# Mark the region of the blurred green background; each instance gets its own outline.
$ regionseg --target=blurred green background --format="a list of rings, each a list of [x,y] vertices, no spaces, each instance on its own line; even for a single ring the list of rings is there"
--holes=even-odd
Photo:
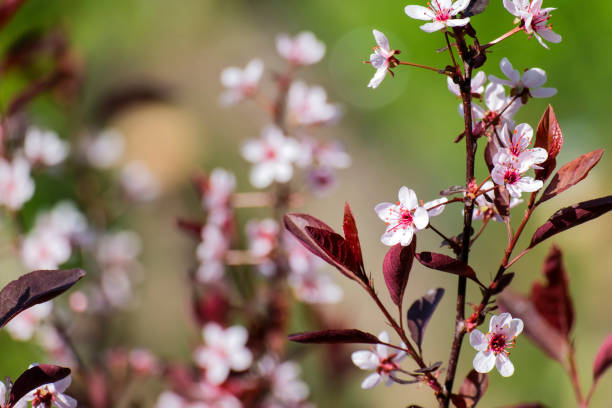
[[[199,0],[132,0],[108,1],[30,0],[0,35],[0,48],[32,28],[58,26],[65,30],[83,63],[85,78],[77,107],[68,112],[43,100],[33,105],[34,118],[70,138],[83,122],[93,121],[96,102],[110,90],[141,83],[158,83],[171,92],[173,103],[137,107],[112,120],[128,137],[128,155],[146,160],[161,178],[165,191],[162,199],[125,214],[126,223],[144,235],[146,278],[142,288],[140,307],[115,319],[111,338],[119,344],[148,346],[163,356],[186,361],[199,338],[189,314],[185,270],[194,263],[194,243],[174,229],[174,217],[198,213],[198,200],[190,190],[189,177],[199,170],[221,166],[236,171],[241,189],[248,190],[247,167],[237,152],[240,141],[257,136],[266,119],[255,105],[247,103],[226,110],[217,106],[220,71],[227,66],[243,66],[252,57],[261,57],[270,71],[281,71],[285,65],[275,51],[274,40],[277,33],[311,30],[328,45],[324,61],[302,72],[307,81],[325,86],[331,100],[341,102],[346,112],[339,126],[323,130],[318,136],[343,139],[354,159],[352,169],[342,172],[340,188],[326,199],[309,201],[305,210],[339,227],[343,202],[349,201],[357,218],[367,266],[383,293],[380,265],[386,249],[378,239],[384,227],[371,209],[380,201],[394,201],[400,185],[410,186],[424,201],[435,198],[440,189],[463,183],[465,146],[451,142],[463,127],[457,111],[458,100],[447,91],[445,79],[430,72],[400,66],[377,90],[365,88],[374,70],[360,61],[367,60],[374,42],[370,31],[375,27],[388,35],[392,47],[402,51],[400,59],[440,67],[448,63],[447,55],[434,52],[445,44],[441,34],[424,34],[403,12],[406,0],[369,1]],[[558,94],[549,100],[534,100],[517,115],[517,121],[535,125],[549,102],[554,106],[566,139],[558,163],[600,147],[610,148],[610,103],[612,55],[604,42],[612,38],[612,2],[590,3],[586,18],[584,1],[546,0],[545,6],[557,7],[550,22],[564,40],[547,50],[521,32],[493,49],[483,70],[501,77],[498,62],[506,55],[517,69],[539,66],[548,73],[548,85],[558,88]],[[610,291],[612,287],[612,219],[608,216],[557,237],[540,246],[511,269],[518,273],[512,287],[525,292],[540,275],[541,263],[552,241],[563,248],[576,310],[575,342],[582,383],[588,389],[593,358],[599,345],[612,330]],[[517,373],[507,380],[492,372],[489,391],[481,405],[488,407],[526,401],[541,401],[552,407],[575,407],[570,382],[558,364],[549,360],[525,338],[519,338],[512,357]],[[358,385],[366,373],[354,368],[353,380],[343,389],[327,390],[310,358],[305,378],[311,384],[313,399],[320,407],[402,407],[415,402],[427,407],[434,405],[429,390],[412,386],[361,390]],[[426,334],[425,356],[429,361],[447,360],[453,324],[455,279],[416,267],[408,287],[406,304],[438,285],[448,290]],[[609,194],[612,165],[607,154],[584,183],[540,207],[526,236],[560,207]],[[350,325],[377,333],[385,327],[369,303],[364,302],[357,287],[344,281],[345,299],[341,306],[322,309]],[[491,225],[474,250],[471,263],[486,282],[502,258],[506,235],[502,225]],[[512,16],[505,11],[500,0],[492,0],[487,11],[471,20],[482,42],[491,40],[512,28]],[[0,335],[0,346],[16,352],[5,354],[0,362],[1,373],[13,375],[28,361],[39,355],[33,347],[13,344],[4,333]],[[459,232],[460,209],[448,208],[435,224],[450,235]],[[612,400],[612,374],[602,380],[591,406],[608,407]],[[474,352],[465,341],[458,373],[469,371]],[[437,249],[439,240],[425,232],[419,236],[419,248]],[[6,263],[6,282],[20,272],[16,261]],[[15,86],[0,79],[0,96]],[[263,83],[264,92],[273,90],[269,72]],[[478,301],[477,291],[472,289],[469,300]],[[480,179],[485,175],[484,165],[479,164]],[[295,329],[306,328],[297,320]]]

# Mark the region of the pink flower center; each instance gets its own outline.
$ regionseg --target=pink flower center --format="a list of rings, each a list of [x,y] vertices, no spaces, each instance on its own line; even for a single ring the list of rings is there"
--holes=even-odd
[[[393,360],[396,356],[396,354],[395,353],[383,359],[380,359],[379,365],[377,369],[377,373],[382,374],[382,373],[387,374],[391,373],[396,370],[399,369],[399,365]]]
[[[265,160],[273,160],[275,159],[277,155],[276,150],[268,146],[265,151],[264,156]]]
[[[436,21],[445,22],[451,18],[452,16],[450,13],[451,9],[446,9],[441,7],[438,0],[433,0],[433,3],[431,2],[428,3],[428,7],[435,13],[435,19]]]
[[[509,355],[511,350],[514,346],[514,339],[508,340],[504,334],[500,333],[493,333],[489,335],[489,350],[494,351],[492,352],[496,355],[502,354]]]
[[[533,16],[532,23],[532,28],[537,31],[551,29],[553,25],[547,24],[547,22],[551,16],[547,13],[543,12],[539,12]]]
[[[36,391],[33,398],[32,402],[32,406],[41,406],[47,408],[51,408],[52,404],[55,399],[53,393],[49,392],[47,388],[43,388]]]
[[[516,183],[519,179],[520,178],[518,169],[512,168],[508,168],[505,173],[504,176],[504,182],[511,185]]]

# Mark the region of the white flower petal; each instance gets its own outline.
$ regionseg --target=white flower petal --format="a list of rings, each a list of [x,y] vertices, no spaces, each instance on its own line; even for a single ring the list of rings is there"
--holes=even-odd
[[[405,208],[412,209],[416,208],[418,206],[418,202],[417,197],[415,193],[412,189],[408,189],[406,186],[402,186],[398,193],[398,198],[400,202]]]
[[[547,78],[545,71],[539,68],[531,68],[525,72],[523,76],[521,81],[525,87],[532,89],[537,88],[541,86],[546,82]]]
[[[533,192],[537,191],[542,188],[543,184],[543,180],[536,180],[531,177],[525,176],[527,177],[521,177],[516,183],[517,186],[524,192]]]
[[[373,370],[377,368],[379,364],[379,360],[377,355],[371,351],[363,350],[352,352],[351,357],[352,361],[355,365],[361,369],[366,370]]]
[[[423,20],[430,20],[435,19],[435,13],[430,9],[422,6],[416,5],[407,5],[404,10],[406,14],[410,17],[414,19]]]
[[[402,231],[399,243],[403,246],[409,246],[413,238],[414,233],[414,229],[412,227],[408,227],[404,229],[399,228]]]
[[[504,57],[500,63],[500,68],[505,75],[510,79],[514,85],[518,85],[520,80],[520,74],[518,70],[515,70],[509,60],[505,57]]]
[[[516,337],[522,333],[524,326],[524,324],[522,320],[518,318],[515,318],[511,320],[510,325],[509,336],[514,337]]]
[[[469,6],[470,0],[459,0],[455,1],[451,8],[451,15],[455,15],[464,10]]]
[[[420,230],[426,228],[429,223],[429,215],[426,209],[422,207],[418,207],[415,211],[413,215],[413,223],[416,228]]]
[[[494,353],[491,351],[479,351],[476,355],[473,361],[473,366],[476,371],[480,373],[487,373],[491,371],[495,365],[496,359]]]
[[[386,36],[381,32],[375,29],[374,28],[373,33],[374,37],[379,47],[380,47],[385,50],[390,50],[390,48],[388,40]]]
[[[384,67],[379,67],[373,77],[368,84],[368,87],[374,89],[378,87],[385,77],[387,72],[387,70],[386,66]]]
[[[495,358],[496,364],[495,362],[496,367],[500,374],[504,377],[508,377],[513,375],[514,371],[514,366],[511,362],[507,356],[501,353]]]
[[[470,338],[469,338],[471,346],[478,351],[479,351],[483,352],[487,350],[488,346],[488,340],[486,336],[480,330],[476,329],[470,333]]]
[[[546,98],[554,96],[557,92],[557,88],[538,88],[534,89],[530,89],[530,92],[529,90],[530,95],[536,98]]]
[[[378,385],[381,381],[382,380],[382,376],[377,373],[373,373],[371,374],[365,378],[361,385],[362,389],[369,389],[373,388]]]
[[[388,222],[391,209],[395,207],[396,207],[396,205],[392,203],[385,202],[381,203],[380,203],[375,206],[374,210],[382,221]]]
[[[397,228],[395,229],[389,229],[382,234],[381,238],[381,242],[385,245],[389,246],[393,246],[399,243],[402,238],[403,233],[402,233],[401,229]]]
[[[469,23],[470,19],[468,16],[467,18],[457,19],[450,19],[447,21],[447,25],[450,27],[454,27],[463,26]]]
[[[443,22],[435,21],[436,22],[428,23],[425,24],[421,26],[420,25],[420,29],[424,31],[429,33],[441,30],[442,29],[446,26]]]

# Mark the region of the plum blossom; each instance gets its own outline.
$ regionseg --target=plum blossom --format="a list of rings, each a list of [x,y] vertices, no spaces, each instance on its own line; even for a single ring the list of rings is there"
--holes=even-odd
[[[24,141],[24,153],[26,157],[33,165],[39,163],[48,166],[53,166],[59,164],[67,157],[69,150],[69,144],[61,140],[55,132],[48,130],[43,130],[37,127],[30,127],[26,133]]]
[[[18,210],[22,207],[24,203],[30,200],[34,193],[35,185],[30,173],[30,164],[23,156],[15,156],[11,163],[5,159],[0,159],[0,203],[6,206],[12,210]]]
[[[493,75],[488,75],[491,82],[507,86],[511,88],[511,96],[520,96],[525,104],[528,97],[543,98],[551,97],[557,93],[556,88],[543,88],[542,85],[546,82],[547,78],[545,71],[539,68],[533,68],[529,69],[521,76],[518,70],[514,69],[508,58],[504,57],[499,64],[502,71],[508,79],[501,79]]]
[[[387,386],[395,382],[390,377],[400,368],[399,363],[407,356],[406,352],[393,350],[391,354],[388,346],[382,344],[378,344],[370,350],[364,350],[353,352],[351,357],[354,364],[361,369],[366,370],[375,370],[375,372],[366,377],[360,386],[364,389],[370,389],[385,381]],[[379,340],[385,343],[389,343],[389,336],[386,331],[382,331],[378,336]],[[404,347],[403,342],[401,347]]]
[[[252,353],[246,346],[248,335],[247,330],[241,326],[233,326],[225,329],[215,323],[207,323],[202,332],[205,344],[194,351],[194,359],[197,365],[206,370],[205,376],[207,381],[213,385],[218,385],[225,382],[231,370],[239,371],[243,371],[249,368],[252,362]]]
[[[318,40],[312,32],[304,31],[292,38],[285,34],[279,34],[276,39],[276,45],[278,53],[284,58],[295,65],[310,65],[319,62],[324,56],[326,48],[324,43]]]
[[[221,95],[218,102],[223,106],[231,106],[245,99],[254,95],[257,91],[259,82],[262,76],[264,69],[263,62],[259,59],[254,59],[248,62],[244,69],[236,67],[228,67],[221,72],[221,83],[226,89]]]
[[[307,167],[307,181],[314,192],[321,195],[329,191],[336,185],[337,177],[335,169],[341,169],[348,168],[351,164],[351,157],[345,150],[343,144],[338,141],[322,142],[310,137],[304,137],[301,141],[300,156],[296,164],[301,167]]]
[[[71,245],[69,240],[66,236],[49,229],[35,229],[24,238],[21,249],[21,257],[24,264],[27,268],[32,270],[47,269],[56,269],[70,258],[71,252]]]
[[[547,160],[548,154],[546,150],[542,148],[528,148],[533,136],[533,129],[528,123],[519,124],[511,133],[507,125],[504,125],[501,136],[502,147],[493,158],[494,163],[506,161],[513,157],[517,159],[524,167],[531,168],[535,168],[539,164]]]
[[[494,163],[494,167],[491,172],[492,180],[498,185],[503,185],[508,191],[511,197],[520,198],[522,192],[534,192],[542,188],[543,184],[543,180],[536,180],[532,177],[523,175],[529,168],[529,162],[521,162],[518,158],[509,156],[505,155],[496,155],[498,161]]]
[[[243,144],[242,149],[242,155],[247,161],[255,163],[250,173],[250,180],[252,185],[257,188],[264,188],[269,186],[274,181],[281,183],[285,183],[289,181],[293,175],[293,170],[292,163],[297,160],[299,153],[299,145],[297,141],[284,135],[282,131],[277,127],[273,125],[269,125],[263,129],[260,140],[250,140]]]
[[[149,201],[154,199],[159,195],[160,189],[160,185],[155,173],[152,172],[148,165],[143,162],[137,161],[131,161],[125,165],[121,171],[120,178],[120,183],[123,189],[131,199],[138,201]]]
[[[452,0],[431,0],[426,7],[415,5],[409,5],[405,7],[405,13],[411,18],[419,20],[432,20],[432,22],[424,24],[420,28],[424,31],[429,33],[450,27],[464,26],[470,21],[470,17],[457,19],[452,19],[458,14],[468,7],[470,0],[457,0],[453,2]]]
[[[88,227],[87,220],[72,201],[65,200],[58,203],[49,211],[37,215],[34,228],[37,230],[49,229],[72,239],[79,239],[82,235],[86,233]]]
[[[27,341],[31,339],[43,320],[47,318],[51,314],[53,307],[53,301],[48,301],[29,308],[19,314],[6,325],[6,329],[14,340]]]
[[[221,168],[216,168],[212,170],[203,187],[203,204],[205,209],[210,210],[216,208],[227,206],[236,187],[236,179],[233,173]]]
[[[250,220],[246,226],[246,230],[249,243],[249,251],[254,257],[264,258],[270,255],[271,253],[276,247],[278,239],[279,229],[278,223],[273,219],[269,218],[260,221],[256,220]]]
[[[32,408],[50,408],[52,405],[59,408],[75,408],[77,405],[77,401],[64,393],[71,383],[71,377],[69,374],[68,376],[56,382],[43,385],[29,392],[13,405],[14,408],[27,408],[30,401]]]
[[[287,102],[288,116],[290,121],[298,125],[306,126],[334,122],[341,116],[341,110],[339,106],[328,103],[326,91],[321,86],[315,86],[309,87],[302,81],[294,81],[289,89],[287,97]]]
[[[385,77],[388,71],[393,76],[391,69],[397,66],[400,63],[394,55],[399,53],[399,51],[390,49],[389,43],[387,37],[381,32],[377,30],[373,30],[373,34],[377,44],[373,49],[375,53],[371,54],[369,63],[377,70],[375,74],[368,84],[368,87],[373,88],[377,88]]]
[[[498,212],[494,202],[495,197],[494,192],[491,190],[494,186],[494,182],[488,181],[481,186],[482,190],[487,192],[476,197],[473,212],[473,220],[492,219],[498,222],[503,222],[503,219]],[[512,208],[521,203],[523,200],[512,197],[510,201],[509,208]]]
[[[494,126],[507,125],[514,128],[514,117],[518,110],[522,105],[521,100],[506,96],[505,89],[502,85],[495,83],[489,83],[485,89],[483,99],[487,110],[476,103],[472,104],[472,114],[474,120],[481,120],[486,124],[490,124]],[[459,112],[463,117],[463,106],[459,104]]]
[[[563,38],[552,30],[552,26],[548,23],[550,12],[556,8],[546,8],[542,9],[542,0],[504,0],[503,3],[508,12],[517,17],[517,21],[522,22],[525,32],[530,35],[534,35],[542,46],[548,49],[548,45],[543,40],[553,43],[559,43]]]
[[[487,76],[483,71],[479,71],[477,74],[472,77],[471,84],[471,94],[482,94],[484,91],[484,85],[487,80]],[[460,89],[459,85],[454,82],[451,77],[447,77],[447,85],[450,92],[460,97],[461,95]]]
[[[85,139],[83,147],[85,156],[89,164],[98,169],[108,169],[114,166],[120,160],[124,153],[125,143],[123,136],[117,129],[105,129],[95,136]]]
[[[503,314],[493,316],[490,320],[489,331],[484,335],[480,330],[476,329],[470,333],[470,343],[474,349],[478,351],[473,361],[474,370],[481,373],[488,373],[495,366],[500,374],[504,377],[510,377],[514,372],[514,366],[510,361],[508,357],[512,348],[514,348],[516,337],[522,332],[524,325],[522,320],[518,318],[514,318],[508,313],[501,313]]]
[[[301,370],[299,365],[292,361],[287,361],[279,363],[277,359],[271,355],[266,355],[258,362],[257,366],[262,376],[268,379],[270,386],[273,399],[282,403],[296,403],[304,401],[308,397],[309,391],[308,385],[299,379]]]
[[[141,252],[142,248],[142,244],[140,236],[135,232],[128,230],[120,230],[122,231],[108,232],[101,236],[97,244],[96,253],[96,260],[105,268],[114,268],[127,269],[137,263],[137,259]]]
[[[225,234],[218,226],[211,224],[207,224],[202,229],[201,236],[202,240],[196,250],[197,257],[200,262],[200,265],[197,271],[196,276],[199,281],[204,283],[216,281],[222,278],[225,272],[224,258],[229,248],[229,242]]]
[[[429,217],[438,215],[444,210],[444,205],[437,205],[446,202],[444,198],[424,204],[423,206],[419,206],[415,192],[405,186],[400,188],[398,195],[399,200],[396,204],[385,202],[379,204],[374,208],[377,214],[388,226],[385,232],[381,237],[381,242],[386,245],[393,246],[399,243],[403,246],[409,245],[412,240],[414,233],[427,227],[429,223]]]

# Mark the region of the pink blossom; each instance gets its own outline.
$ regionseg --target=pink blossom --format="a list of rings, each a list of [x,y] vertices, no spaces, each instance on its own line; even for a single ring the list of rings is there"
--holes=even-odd
[[[522,105],[521,100],[506,96],[505,89],[502,85],[495,83],[489,83],[485,89],[483,98],[487,109],[486,110],[476,103],[472,103],[472,114],[474,120],[481,120],[487,124],[492,124],[496,126],[500,126],[505,124],[514,128],[514,117],[518,110]],[[463,106],[459,104],[459,112],[463,117]]]
[[[128,360],[130,365],[133,370],[142,375],[153,375],[157,373],[160,369],[158,360],[149,350],[142,348],[137,348],[130,351],[128,356]]]
[[[31,339],[36,331],[39,327],[41,322],[47,318],[51,314],[53,307],[53,301],[49,301],[34,306],[20,313],[5,326],[12,338],[21,341],[27,341]]]
[[[477,329],[470,333],[470,343],[478,352],[473,361],[474,368],[477,372],[484,373],[490,372],[495,365],[500,374],[504,377],[511,376],[514,372],[514,366],[509,359],[510,350],[514,347],[516,338],[522,331],[524,326],[522,320],[517,318],[513,318],[509,313],[502,313],[491,318],[488,332],[486,335]]]
[[[206,209],[223,208],[228,205],[236,186],[236,179],[233,173],[221,168],[215,168],[210,174],[204,187],[203,204]]]
[[[546,150],[542,148],[528,148],[531,142],[533,135],[533,128],[528,124],[524,123],[519,125],[511,132],[507,125],[504,125],[501,134],[502,147],[493,158],[494,163],[507,161],[511,158],[515,158],[526,168],[538,168],[538,164],[545,162],[548,158],[548,154]]]
[[[10,162],[4,159],[0,159],[0,202],[12,210],[19,210],[25,202],[29,201],[33,194],[35,189],[35,185],[30,173],[30,165],[28,161],[21,156],[17,156]]]
[[[71,252],[71,245],[69,239],[64,235],[60,234],[55,231],[46,229],[42,230],[35,229],[26,236],[22,243],[21,252],[22,261],[26,267],[31,270],[48,269],[56,269],[70,258]]]
[[[483,71],[479,71],[477,74],[472,77],[471,84],[471,94],[482,94],[484,91],[484,85],[487,80],[487,76]],[[457,96],[461,96],[460,88],[459,85],[454,82],[451,77],[447,77],[447,86],[450,92],[451,92]]]
[[[142,244],[140,236],[135,232],[128,230],[121,230],[123,231],[109,232],[101,236],[97,244],[96,255],[97,261],[105,268],[115,268],[126,269],[134,265],[139,261],[137,259],[140,254],[142,249]]]
[[[242,155],[247,161],[255,163],[250,173],[250,180],[252,185],[257,188],[263,188],[267,187],[275,181],[282,183],[288,182],[293,177],[293,170],[292,163],[297,160],[299,153],[299,144],[293,139],[285,136],[279,128],[271,124],[263,129],[260,140],[250,140],[243,144],[242,149]]]
[[[543,184],[542,180],[536,180],[532,177],[523,175],[529,168],[525,162],[521,163],[518,158],[510,157],[505,155],[501,155],[497,157],[499,161],[494,163],[494,167],[491,172],[492,179],[496,184],[505,186],[512,197],[519,198],[523,192],[534,192],[542,188]]]
[[[132,200],[139,201],[149,201],[154,199],[160,194],[160,185],[156,175],[151,170],[146,163],[138,161],[131,161],[125,165],[121,171],[120,178],[120,183],[123,189]]]
[[[98,169],[108,169],[114,166],[120,160],[124,153],[124,148],[125,142],[122,134],[117,129],[105,129],[95,136],[85,139],[83,143],[84,154],[89,164]]]
[[[548,23],[550,12],[556,8],[549,8],[541,9],[543,0],[504,0],[503,3],[505,8],[513,15],[522,22],[525,32],[530,35],[533,34],[542,46],[548,49],[548,45],[543,40],[553,43],[559,43],[563,39],[560,35],[552,31],[552,26]]]
[[[323,57],[326,49],[325,44],[318,40],[312,32],[304,31],[292,38],[285,34],[278,35],[276,39],[276,45],[278,53],[284,58],[295,65],[310,65],[319,62]]]
[[[253,59],[248,63],[244,69],[234,67],[230,67],[223,70],[221,74],[221,83],[227,89],[220,95],[219,103],[224,106],[231,106],[245,99],[254,95],[257,91],[259,82],[262,76],[264,68],[263,62],[259,59]]]
[[[222,278],[225,272],[224,259],[226,253],[229,249],[229,242],[223,231],[217,225],[207,224],[202,230],[201,234],[202,240],[198,246],[196,251],[197,257],[200,262],[200,266],[196,274],[199,281],[204,283],[216,281]]]
[[[77,401],[64,393],[71,383],[71,377],[70,375],[56,382],[43,385],[29,392],[13,405],[14,408],[27,408],[30,401],[32,408],[48,408],[53,405],[59,408],[75,408],[77,405]]]
[[[370,57],[370,64],[377,70],[375,74],[368,84],[368,87],[373,88],[377,88],[385,77],[388,71],[393,75],[391,69],[397,66],[400,62],[393,56],[398,53],[398,51],[390,49],[389,43],[387,37],[381,32],[377,30],[373,30],[373,34],[377,44],[378,45],[373,48],[374,52]]]
[[[485,218],[490,218],[498,222],[503,222],[502,216],[500,216],[494,203],[495,195],[492,189],[494,186],[494,182],[488,181],[482,185],[482,191],[491,190],[479,196],[475,199],[475,202],[473,212],[473,220],[481,220]],[[509,208],[512,208],[524,201],[513,197],[510,201]]]
[[[388,346],[378,343],[374,349],[353,352],[351,357],[354,364],[361,369],[366,370],[375,370],[375,372],[366,377],[360,386],[364,389],[369,389],[374,387],[382,382],[386,382],[386,385],[391,385],[394,381],[389,377],[402,368],[398,364],[407,356],[406,352],[393,350],[391,353]],[[378,335],[379,340],[385,343],[389,344],[389,336],[387,332],[383,331]],[[405,347],[403,343],[400,347]]]
[[[405,7],[405,13],[411,18],[419,20],[432,20],[432,22],[424,24],[420,28],[424,31],[429,33],[450,27],[465,26],[470,20],[470,18],[453,19],[455,16],[468,7],[470,0],[457,0],[453,2],[452,0],[431,0],[426,7],[415,5],[409,5]]]
[[[273,219],[268,218],[260,221],[256,220],[251,220],[247,223],[246,228],[247,235],[249,242],[249,251],[254,257],[263,258],[268,257],[276,247],[278,239],[279,229],[278,223]]]
[[[224,329],[216,323],[209,323],[204,327],[202,332],[205,344],[194,351],[194,360],[200,367],[206,370],[206,379],[210,384],[217,385],[225,382],[231,370],[239,371],[243,371],[249,368],[252,362],[252,353],[246,346],[248,335],[247,330],[241,326],[234,326]]]
[[[265,355],[258,363],[258,368],[262,376],[268,379],[270,386],[273,399],[282,403],[296,403],[304,401],[308,397],[309,389],[307,385],[299,378],[301,371],[300,366],[296,363],[292,361],[287,361],[279,363],[276,358],[271,355]]]
[[[547,78],[545,71],[539,68],[533,68],[529,69],[521,76],[518,70],[515,70],[509,60],[504,57],[499,64],[502,71],[508,79],[501,79],[493,75],[489,75],[490,81],[496,83],[504,85],[512,88],[511,92],[511,96],[521,96],[526,95],[537,98],[546,98],[555,95],[558,91],[554,88],[546,88],[540,87],[546,82]]]
[[[418,201],[414,191],[404,186],[400,188],[398,195],[399,200],[396,204],[385,202],[379,204],[375,207],[375,211],[379,217],[387,224],[387,228],[385,232],[381,237],[381,242],[386,245],[393,246],[399,243],[403,246],[409,245],[416,231],[426,228],[429,223],[429,215],[426,208],[418,205]]]
[[[303,81],[294,81],[289,89],[287,97],[287,102],[288,116],[290,121],[298,125],[307,126],[335,122],[341,115],[341,110],[339,106],[331,104],[327,102],[327,94],[323,88],[319,86],[308,87]]]
[[[69,150],[69,144],[61,140],[55,132],[34,127],[30,127],[26,133],[24,141],[24,153],[27,159],[33,164],[39,163],[48,166],[53,166],[59,164],[67,157]]]

